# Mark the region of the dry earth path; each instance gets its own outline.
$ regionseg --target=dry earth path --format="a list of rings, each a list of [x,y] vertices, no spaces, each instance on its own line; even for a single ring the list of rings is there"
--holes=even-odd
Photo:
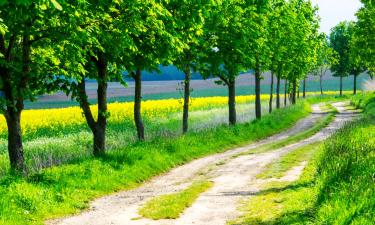
[[[324,140],[347,122],[354,118],[355,114],[345,109],[345,103],[335,103],[334,106],[338,109],[339,113],[331,124],[313,136],[300,142],[278,149],[264,153],[254,154],[240,154],[277,140],[281,140],[310,128],[321,118],[326,114],[320,110],[320,105],[314,105],[312,114],[299,122],[291,129],[258,142],[249,145],[199,159],[178,167],[163,175],[154,178],[150,181],[135,189],[118,193],[98,199],[92,202],[88,210],[78,215],[46,222],[47,224],[70,225],[139,225],[159,225],[182,224],[216,225],[225,224],[228,220],[232,220],[239,216],[237,209],[238,203],[259,191],[260,186],[255,176],[268,164],[287,153],[305,145]],[[140,218],[138,211],[141,206],[150,199],[156,196],[178,192],[189,186],[193,181],[203,176],[215,183],[211,189],[201,195],[194,204],[183,213],[177,220],[152,220]],[[285,179],[292,180],[298,179],[299,174],[306,164],[306,162],[286,175]]]

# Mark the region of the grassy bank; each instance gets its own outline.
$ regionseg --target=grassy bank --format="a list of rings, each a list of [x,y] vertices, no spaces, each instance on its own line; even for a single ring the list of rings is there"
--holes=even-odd
[[[87,207],[90,200],[115,191],[132,188],[155,175],[165,172],[174,167],[200,157],[225,150],[229,148],[254,141],[271,135],[290,127],[300,119],[308,115],[310,108],[307,103],[301,102],[299,104],[276,111],[260,120],[242,124],[234,127],[229,127],[225,125],[209,129],[205,129],[192,132],[185,136],[171,137],[165,138],[161,137],[142,143],[136,142],[124,146],[118,145],[104,157],[100,159],[86,158],[81,158],[64,165],[44,169],[25,178],[6,175],[0,178],[0,224],[40,224],[46,219],[75,213]],[[74,154],[73,150],[70,154]]]

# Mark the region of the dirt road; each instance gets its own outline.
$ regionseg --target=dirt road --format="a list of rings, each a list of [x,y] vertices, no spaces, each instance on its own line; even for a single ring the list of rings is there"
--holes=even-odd
[[[291,129],[262,141],[246,146],[196,160],[172,170],[168,173],[155,178],[136,189],[122,192],[95,200],[88,210],[79,215],[46,222],[50,224],[69,225],[75,224],[80,225],[106,225],[113,224],[117,225],[148,224],[162,225],[177,224],[210,224],[220,225],[239,216],[237,209],[239,201],[247,198],[258,191],[256,176],[265,166],[285,154],[305,145],[323,140],[330,136],[333,132],[343,126],[347,121],[352,120],[355,115],[345,109],[344,103],[337,103],[333,105],[338,109],[339,113],[331,124],[313,136],[300,142],[264,153],[256,154],[239,154],[277,140],[281,140],[312,127],[314,123],[324,116],[318,105],[313,107],[313,113],[308,117],[300,121]],[[156,221],[142,218],[138,215],[139,208],[148,200],[156,196],[177,192],[189,186],[193,181],[203,176],[215,183],[211,189],[201,195],[194,204],[183,213],[177,220],[160,220]],[[306,164],[305,162],[289,174],[287,179],[296,179]]]

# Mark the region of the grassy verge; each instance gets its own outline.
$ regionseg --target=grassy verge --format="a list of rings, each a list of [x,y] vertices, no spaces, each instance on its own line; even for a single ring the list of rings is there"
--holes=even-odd
[[[133,188],[154,176],[167,171],[172,168],[197,158],[211,154],[224,151],[229,148],[261,139],[281,131],[290,127],[300,119],[308,115],[311,109],[305,101],[298,104],[284,109],[278,110],[260,120],[232,127],[221,126],[196,132],[192,132],[184,136],[168,138],[161,138],[150,141],[133,143],[109,152],[106,156],[100,159],[88,158],[81,159],[67,164],[42,170],[25,178],[6,175],[0,178],[0,224],[42,224],[43,220],[76,213],[88,206],[88,202],[93,199],[115,191]]]
[[[153,199],[148,202],[139,210],[139,214],[144,217],[156,220],[163,219],[177,219],[184,210],[192,205],[194,201],[198,198],[200,194],[208,190],[213,184],[209,181],[199,181],[201,182],[196,182],[186,189],[178,193],[160,196]]]

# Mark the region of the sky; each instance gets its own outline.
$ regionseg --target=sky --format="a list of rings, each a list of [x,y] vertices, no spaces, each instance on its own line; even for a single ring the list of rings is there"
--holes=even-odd
[[[330,29],[332,28],[340,22],[346,20],[350,21],[351,20],[356,20],[355,14],[361,6],[360,0],[312,0],[313,4],[318,4],[319,8],[319,14],[321,18],[321,31],[327,33],[325,34],[330,34]]]

